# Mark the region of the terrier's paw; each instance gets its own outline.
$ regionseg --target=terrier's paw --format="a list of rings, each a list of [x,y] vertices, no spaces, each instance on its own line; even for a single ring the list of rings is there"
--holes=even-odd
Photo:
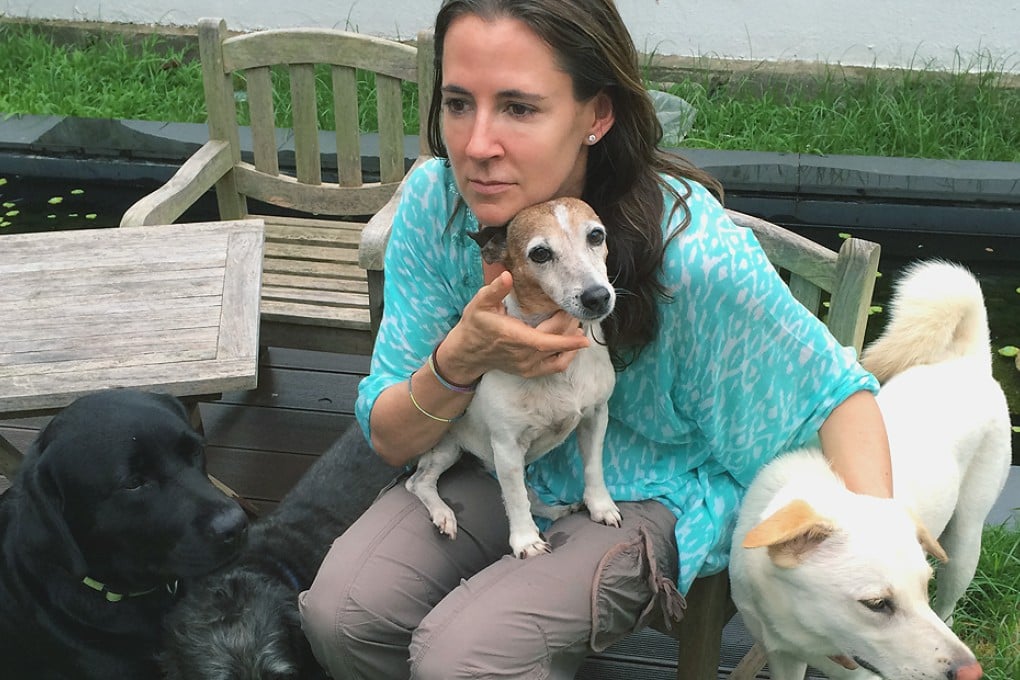
[[[520,559],[525,559],[543,554],[548,554],[552,552],[552,548],[550,543],[540,539],[536,541],[518,548],[512,546],[515,556]]]
[[[596,522],[615,527],[621,527],[622,516],[620,511],[616,505],[610,498],[606,497],[605,499],[594,499],[585,503],[588,508],[591,519]]]
[[[442,508],[434,510],[431,517],[433,524],[437,527],[440,533],[448,536],[451,540],[456,538],[457,530],[457,522],[454,512],[449,508]]]

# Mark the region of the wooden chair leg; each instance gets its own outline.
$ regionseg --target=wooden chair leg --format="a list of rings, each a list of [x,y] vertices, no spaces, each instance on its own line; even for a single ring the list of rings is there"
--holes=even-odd
[[[259,515],[258,509],[255,505],[245,498],[241,496],[231,488],[211,474],[208,475],[211,482],[221,491],[240,505],[250,519],[256,519]],[[189,416],[193,427],[200,433],[204,435],[204,426],[202,422],[200,408],[200,398],[192,398],[184,401],[185,405],[189,412]],[[214,400],[219,397],[214,396],[210,398]]]
[[[679,646],[677,680],[717,680],[722,638],[722,631],[732,614],[732,605],[729,599],[729,579],[727,571],[710,576],[696,579],[687,597],[688,606],[677,632]]]
[[[761,644],[756,642],[740,661],[729,676],[729,680],[754,680],[767,662],[767,657],[764,649]]]

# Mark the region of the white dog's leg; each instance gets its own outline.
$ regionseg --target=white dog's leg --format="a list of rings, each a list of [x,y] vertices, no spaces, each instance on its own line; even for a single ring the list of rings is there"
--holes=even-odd
[[[524,479],[524,461],[525,453],[513,439],[493,433],[492,442],[494,457],[493,463],[501,490],[509,525],[510,534],[509,543],[514,555],[520,558],[525,558],[551,552],[551,546],[541,538],[538,528],[532,517],[527,488]]]
[[[975,454],[961,482],[953,515],[938,539],[949,558],[947,563],[938,565],[936,579],[936,594],[933,609],[939,617],[948,623],[957,603],[973,579],[979,559],[984,522],[1005,482],[1011,455],[1008,422],[987,433],[981,446]]]
[[[605,484],[603,464],[603,445],[608,422],[608,405],[604,403],[595,407],[590,417],[582,418],[576,430],[580,452],[582,457],[585,487],[584,492],[584,502],[587,507],[592,520],[611,526],[619,527],[622,519],[620,511],[611,497]]]
[[[958,601],[962,596],[973,578],[979,559],[983,522],[972,517],[954,516],[938,540],[950,558],[947,563],[938,565],[936,579],[936,594],[933,609],[940,618],[948,623]]]
[[[457,523],[454,512],[438,493],[437,484],[439,476],[460,459],[460,451],[456,442],[447,436],[430,451],[419,457],[415,472],[405,481],[405,487],[421,500],[430,513],[433,524],[439,529],[440,533],[447,535],[452,539],[456,539]]]

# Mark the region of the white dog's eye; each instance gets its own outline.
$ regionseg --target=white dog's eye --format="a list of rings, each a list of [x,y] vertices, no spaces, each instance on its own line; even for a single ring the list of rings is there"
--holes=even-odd
[[[587,239],[590,246],[600,246],[605,240],[605,234],[604,230],[600,229],[595,229],[589,232]]]
[[[550,261],[553,256],[552,252],[549,248],[542,246],[538,246],[531,250],[528,255],[533,262],[541,264]]]
[[[877,613],[884,613],[891,614],[894,610],[892,599],[884,598],[875,598],[862,600],[859,602],[870,610]]]

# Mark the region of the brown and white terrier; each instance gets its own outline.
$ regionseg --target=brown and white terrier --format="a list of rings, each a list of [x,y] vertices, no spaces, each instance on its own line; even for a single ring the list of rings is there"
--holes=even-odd
[[[406,482],[407,489],[423,500],[440,532],[455,539],[458,525],[453,510],[441,499],[436,488],[439,476],[459,459],[462,449],[470,452],[496,472],[509,522],[511,550],[520,559],[552,551],[550,546],[541,536],[531,513],[555,519],[576,510],[578,506],[549,506],[540,502],[525,484],[525,466],[549,452],[576,430],[583,466],[585,487],[583,501],[593,521],[619,527],[621,516],[604,483],[602,455],[608,416],[607,403],[615,384],[615,373],[600,331],[600,322],[613,311],[616,296],[606,271],[606,229],[591,207],[579,199],[559,198],[524,209],[502,230],[486,229],[481,240],[483,258],[490,263],[501,262],[513,275],[513,289],[504,301],[508,314],[535,326],[562,309],[579,320],[591,344],[579,351],[565,372],[530,379],[492,369],[484,375],[469,408],[435,447],[418,458],[417,469]]]

